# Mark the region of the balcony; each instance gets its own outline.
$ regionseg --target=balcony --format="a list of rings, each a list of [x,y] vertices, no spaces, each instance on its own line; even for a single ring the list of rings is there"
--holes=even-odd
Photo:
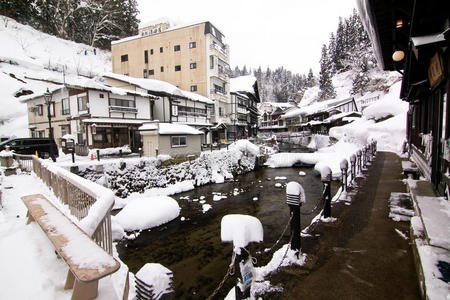
[[[133,107],[114,106],[113,106],[109,106],[109,110],[110,112],[119,113],[132,113],[137,114],[137,108]]]
[[[210,45],[210,49],[215,50],[220,54],[227,58],[228,60],[228,54],[229,56],[228,49],[226,48],[224,48],[217,44],[213,43],[211,44]]]

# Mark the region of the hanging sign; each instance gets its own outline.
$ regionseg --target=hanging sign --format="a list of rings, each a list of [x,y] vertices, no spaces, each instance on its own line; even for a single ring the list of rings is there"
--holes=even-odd
[[[243,263],[241,262],[239,263],[241,275],[242,275],[242,283],[244,291],[248,289],[250,287],[253,280],[253,276],[254,268],[251,256],[249,256],[247,260]]]
[[[442,61],[441,57],[437,51],[434,56],[431,58],[430,63],[428,69],[428,76],[431,88],[435,87],[438,83],[440,83],[444,75]]]

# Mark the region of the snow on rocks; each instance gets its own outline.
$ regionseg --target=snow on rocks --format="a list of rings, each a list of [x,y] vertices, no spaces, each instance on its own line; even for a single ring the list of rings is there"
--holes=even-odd
[[[306,176],[306,173],[304,171],[300,171],[299,174],[299,176]]]
[[[244,248],[251,242],[259,242],[263,241],[263,228],[261,222],[255,217],[246,215],[234,214],[230,214],[223,217],[221,221],[221,238],[222,242],[233,242],[233,245],[237,254],[240,254],[240,248]]]
[[[181,209],[177,202],[173,198],[166,196],[156,196],[152,197],[138,197],[134,199],[117,214],[113,219],[120,224],[125,231],[143,230],[159,226],[172,220],[178,217]]]
[[[223,195],[219,193],[215,194],[214,193],[213,200],[214,201],[222,201],[220,200],[225,199],[228,197],[225,195]]]
[[[203,204],[202,207],[202,212],[205,213],[211,209],[212,209],[212,206],[209,204]]]

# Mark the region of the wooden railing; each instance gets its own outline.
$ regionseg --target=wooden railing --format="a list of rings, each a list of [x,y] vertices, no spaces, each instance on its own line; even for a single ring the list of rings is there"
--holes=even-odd
[[[87,216],[91,207],[101,195],[97,195],[91,190],[67,176],[62,172],[55,172],[44,166],[41,160],[32,155],[20,155],[14,154],[14,157],[23,171],[33,171],[46,185],[52,189],[55,196],[59,198],[62,203],[68,205],[71,214],[79,221]],[[91,238],[106,251],[112,255],[113,251],[112,244],[111,215],[112,205],[106,212],[103,218],[92,235]]]

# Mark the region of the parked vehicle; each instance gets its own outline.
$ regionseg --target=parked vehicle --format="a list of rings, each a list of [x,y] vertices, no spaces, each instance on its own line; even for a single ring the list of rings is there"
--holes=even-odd
[[[58,149],[57,145],[53,139],[47,138],[14,138],[16,139],[11,139],[0,143],[0,151],[5,150],[5,146],[9,146],[10,150],[16,153],[21,154],[35,154],[37,150],[37,152],[39,157],[43,157],[46,158],[51,156],[58,157]]]

